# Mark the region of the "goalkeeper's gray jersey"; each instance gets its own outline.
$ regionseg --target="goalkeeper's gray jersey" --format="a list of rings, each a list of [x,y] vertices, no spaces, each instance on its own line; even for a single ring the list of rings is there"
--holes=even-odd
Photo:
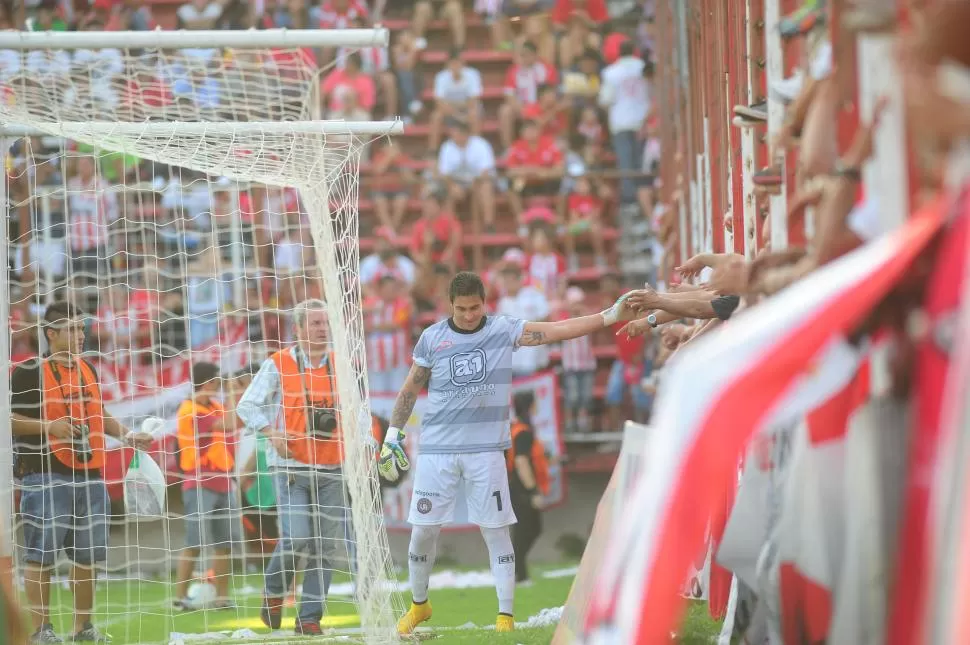
[[[499,451],[511,448],[510,415],[512,376],[512,352],[516,350],[526,321],[502,315],[486,316],[478,331],[466,332],[455,327],[450,319],[435,324],[424,331],[415,347],[413,357],[415,364],[431,369],[427,403],[422,416],[418,450],[422,453],[465,453]]]

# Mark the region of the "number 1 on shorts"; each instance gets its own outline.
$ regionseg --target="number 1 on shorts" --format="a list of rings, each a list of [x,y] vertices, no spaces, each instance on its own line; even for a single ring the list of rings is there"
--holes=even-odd
[[[500,512],[503,510],[503,506],[501,496],[501,491],[497,490],[493,492],[492,496],[496,499],[497,511]]]

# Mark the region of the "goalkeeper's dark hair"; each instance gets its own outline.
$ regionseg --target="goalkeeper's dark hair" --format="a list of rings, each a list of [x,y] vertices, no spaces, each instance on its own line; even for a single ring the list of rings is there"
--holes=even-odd
[[[535,393],[531,390],[524,390],[514,393],[512,401],[513,411],[517,419],[528,426],[532,427],[532,408],[535,402]]]
[[[452,304],[458,297],[469,296],[479,296],[484,302],[485,298],[485,287],[483,282],[477,274],[471,272],[463,271],[455,275],[449,286],[449,299]]]

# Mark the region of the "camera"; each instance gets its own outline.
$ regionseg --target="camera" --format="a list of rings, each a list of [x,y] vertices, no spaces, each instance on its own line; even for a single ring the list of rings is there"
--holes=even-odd
[[[326,439],[332,439],[337,427],[337,418],[334,410],[326,408],[311,408],[309,416],[309,434],[315,438]]]
[[[93,451],[90,441],[90,427],[86,424],[78,424],[74,426],[78,432],[79,436],[72,441],[72,448],[78,461],[82,463],[88,463],[94,458]]]

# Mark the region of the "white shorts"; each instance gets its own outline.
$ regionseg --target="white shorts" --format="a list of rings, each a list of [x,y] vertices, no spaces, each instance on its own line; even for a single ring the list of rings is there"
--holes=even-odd
[[[410,509],[408,522],[413,525],[436,526],[452,522],[459,486],[463,486],[468,509],[468,521],[481,527],[490,528],[499,528],[515,524],[517,520],[511,506],[507,468],[504,452],[435,454],[419,454],[416,460]]]

